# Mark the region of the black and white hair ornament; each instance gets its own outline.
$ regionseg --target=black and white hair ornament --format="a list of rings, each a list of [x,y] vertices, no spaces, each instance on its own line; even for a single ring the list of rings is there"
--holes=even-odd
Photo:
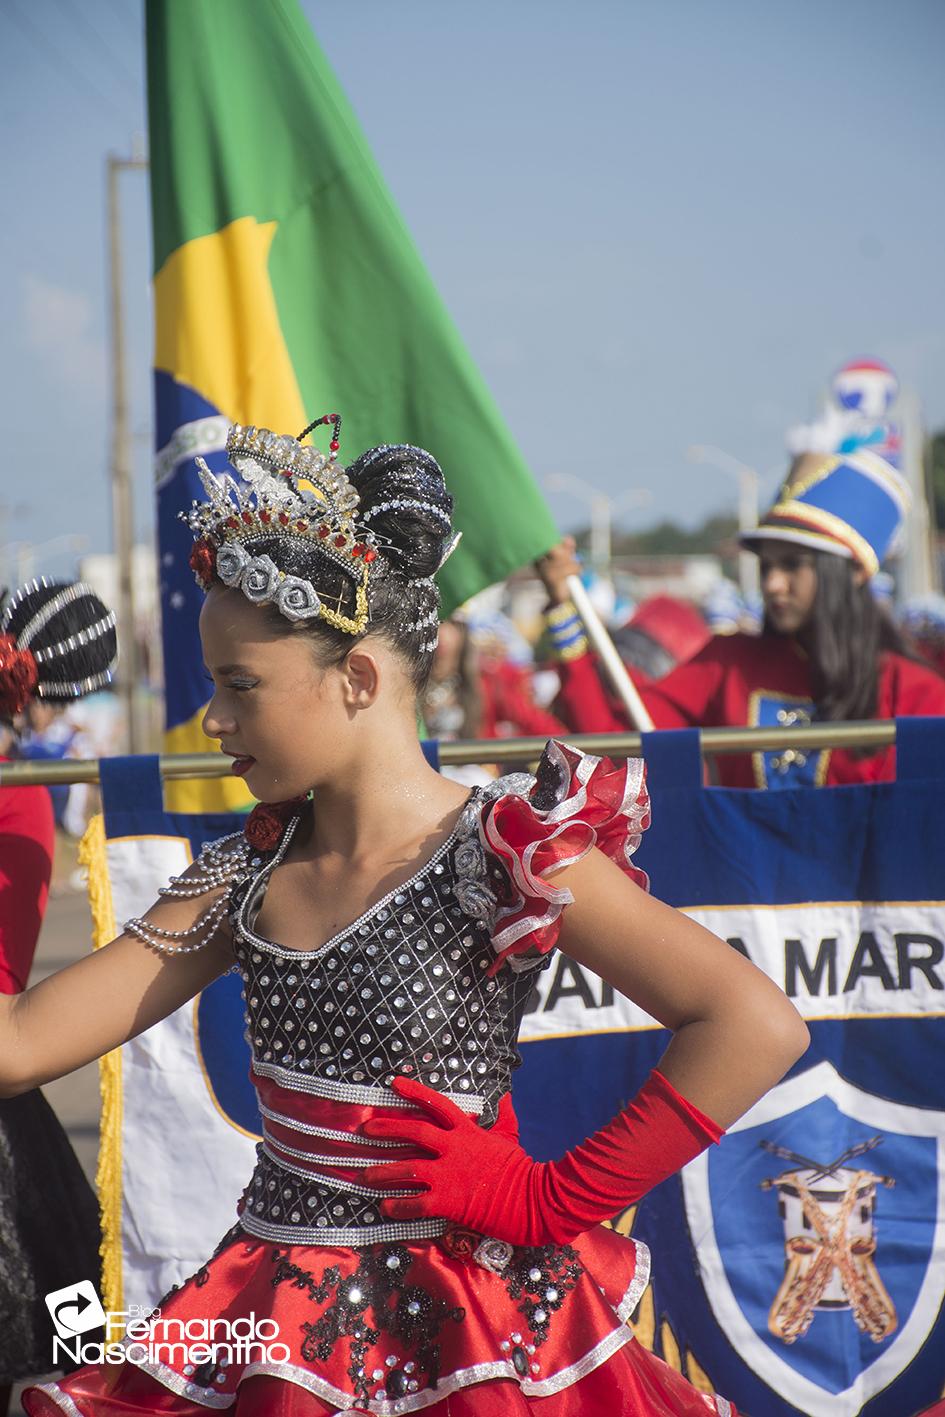
[[[86,582],[59,583],[42,576],[19,587],[7,602],[0,617],[0,712],[9,715],[21,711],[32,698],[65,704],[110,684],[117,659],[116,618]]]

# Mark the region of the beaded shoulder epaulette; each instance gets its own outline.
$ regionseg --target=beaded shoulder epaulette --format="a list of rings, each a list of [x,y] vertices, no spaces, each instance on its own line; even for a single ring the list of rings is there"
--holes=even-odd
[[[222,894],[201,913],[191,926],[184,930],[169,930],[139,916],[124,922],[124,932],[133,935],[154,949],[167,954],[186,954],[198,951],[210,943],[227,912],[229,901],[229,889],[245,874],[253,847],[241,831],[206,844],[188,873],[171,879],[158,893],[162,898],[195,899],[210,892],[222,889]]]

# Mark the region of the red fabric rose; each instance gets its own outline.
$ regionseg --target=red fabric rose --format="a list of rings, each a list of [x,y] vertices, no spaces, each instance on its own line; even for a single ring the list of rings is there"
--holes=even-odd
[[[273,805],[260,803],[250,812],[244,827],[244,834],[252,846],[258,850],[267,851],[273,849],[281,838],[285,825],[284,818]]]
[[[259,803],[248,816],[244,828],[244,834],[251,846],[260,851],[271,851],[279,844],[289,819],[298,813],[306,798],[297,798],[279,803]]]
[[[216,549],[210,540],[204,537],[195,541],[189,557],[189,564],[199,585],[205,590],[209,588],[213,581],[216,567]]]
[[[463,1260],[471,1260],[483,1238],[480,1233],[461,1226],[457,1224],[450,1224],[445,1231],[439,1238],[439,1244],[451,1257]]]
[[[18,648],[12,636],[5,634],[0,636],[0,714],[10,717],[22,711],[32,696],[38,684],[38,671],[36,661],[31,650]]]

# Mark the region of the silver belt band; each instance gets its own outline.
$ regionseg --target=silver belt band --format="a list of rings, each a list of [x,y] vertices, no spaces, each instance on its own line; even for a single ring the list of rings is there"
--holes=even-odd
[[[254,1218],[248,1212],[239,1217],[242,1228],[258,1238],[296,1245],[318,1245],[328,1247],[359,1247],[373,1244],[434,1238],[446,1232],[448,1221],[440,1219],[421,1219],[399,1222],[387,1222],[376,1226],[341,1228],[335,1229],[327,1224],[322,1227],[282,1226]]]
[[[287,1145],[274,1136],[268,1127],[264,1124],[263,1135],[268,1144],[289,1156],[318,1165],[356,1169],[362,1169],[371,1166],[389,1165],[402,1158],[389,1156],[379,1158],[371,1157],[351,1158],[317,1154]],[[345,1185],[345,1183],[338,1181],[336,1185]],[[280,1162],[280,1158],[276,1156],[275,1161]],[[267,1154],[271,1154],[267,1149]]]
[[[322,1139],[356,1145],[384,1148],[399,1148],[406,1144],[391,1140],[371,1138],[354,1133],[304,1122],[274,1111],[258,1101],[258,1109],[263,1118],[295,1131]]]
[[[390,1089],[337,1082],[286,1069],[276,1064],[253,1060],[252,1069],[258,1075],[270,1078],[288,1090],[300,1092],[330,1100],[368,1106],[405,1108],[411,1105]],[[461,1094],[445,1092],[441,1096],[446,1097],[465,1113],[478,1116],[485,1110],[488,1101],[478,1094]]]
[[[261,1148],[268,1159],[279,1168],[313,1184],[327,1186],[339,1192],[361,1196],[372,1199],[382,1199],[413,1195],[416,1191],[408,1189],[368,1187],[298,1167],[274,1155],[265,1141]]]

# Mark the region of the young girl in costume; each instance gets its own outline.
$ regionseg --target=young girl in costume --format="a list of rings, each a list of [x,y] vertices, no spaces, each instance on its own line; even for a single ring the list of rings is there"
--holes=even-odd
[[[784,995],[738,953],[646,893],[631,858],[649,817],[641,763],[611,764],[550,743],[535,779],[518,773],[470,793],[428,768],[417,739],[415,708],[437,638],[437,594],[432,578],[452,545],[451,500],[434,458],[413,446],[376,447],[346,470],[295,440],[234,427],[226,448],[245,485],[201,471],[210,502],[193,510],[195,572],[207,591],[200,631],[214,690],[204,722],[260,802],[243,832],[214,844],[111,944],[8,1004],[0,1019],[0,1081],[9,1092],[70,1071],[164,1018],[232,966],[241,972],[264,1138],[234,1226],[201,1270],[162,1302],[162,1321],[254,1314],[276,1322],[287,1360],[95,1367],[25,1394],[30,1415],[237,1412],[239,1416],[429,1412],[432,1416],[731,1413],[638,1346],[626,1322],[648,1281],[646,1248],[597,1225],[701,1152],[781,1077],[806,1046],[806,1030]],[[535,1163],[519,1146],[509,1093],[518,1027],[534,977],[558,947],[603,976],[675,1032],[659,1068],[620,1116],[556,1163]],[[168,1204],[199,1204],[199,1197],[176,1195],[168,1172]]]
[[[658,728],[725,726],[782,726],[945,713],[945,680],[910,654],[891,620],[877,604],[869,584],[894,543],[907,506],[908,490],[894,468],[866,448],[843,455],[808,457],[802,478],[789,482],[757,528],[742,535],[743,544],[758,554],[765,613],[762,634],[720,635],[656,683],[640,685],[644,702]],[[573,732],[606,732],[628,727],[626,717],[612,706],[568,595],[566,579],[578,570],[573,541],[565,540],[536,565],[549,593],[548,629],[560,659],[562,690],[556,707]],[[894,780],[895,748],[870,753],[845,750],[800,751],[722,756],[715,765],[722,786],[780,788]]]
[[[51,1369],[53,1328],[43,1295],[83,1277],[95,1281],[99,1271],[99,1223],[97,1201],[60,1124],[40,1090],[33,1088],[16,1097],[0,1099],[0,1413],[6,1412],[13,1382]],[[53,582],[41,577],[15,590],[0,613],[0,760],[16,757],[23,716],[34,706],[66,706],[109,683],[116,656],[115,618],[87,584]],[[0,787],[0,994],[9,1005],[26,988],[47,902],[54,847],[53,805],[46,787]]]

